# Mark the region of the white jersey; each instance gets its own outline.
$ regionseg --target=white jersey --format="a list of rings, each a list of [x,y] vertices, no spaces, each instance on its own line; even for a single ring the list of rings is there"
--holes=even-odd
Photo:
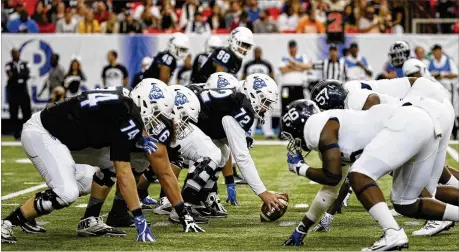
[[[322,130],[328,120],[335,118],[339,121],[340,126],[338,134],[338,144],[342,153],[343,163],[353,163],[360,155],[365,147],[384,127],[385,123],[393,112],[398,106],[391,104],[387,104],[376,106],[367,111],[360,111],[344,110],[338,109],[325,111],[311,116],[307,121],[304,128],[304,137],[307,147],[311,150],[318,150],[320,137]]]
[[[378,80],[360,81],[350,81],[344,84],[344,87],[350,92],[357,90],[364,89],[370,90],[375,92],[401,98],[405,96],[405,95],[411,87],[408,77],[403,78],[389,79]]]

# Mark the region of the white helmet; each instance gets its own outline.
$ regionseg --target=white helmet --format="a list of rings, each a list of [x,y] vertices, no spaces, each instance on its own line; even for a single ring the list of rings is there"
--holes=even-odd
[[[232,31],[229,38],[229,46],[230,48],[237,57],[242,58],[243,58],[248,55],[249,52],[254,45],[254,41],[252,32],[247,28],[245,27],[238,27],[233,30]]]
[[[192,122],[197,123],[199,115],[201,108],[200,103],[196,95],[188,88],[184,86],[180,85],[173,85],[169,86],[173,91],[175,99],[174,112],[175,121],[178,126],[178,138],[183,139],[193,131],[193,129],[190,125],[189,120],[194,121]]]
[[[425,64],[421,61],[417,59],[412,58],[405,61],[402,68],[404,76],[409,76],[411,75],[419,72],[421,76],[421,77],[425,77],[427,74],[427,70]]]
[[[173,33],[169,40],[168,45],[168,51],[177,59],[183,59],[188,55],[190,46],[189,43],[189,38],[185,34],[178,32],[174,33]]]
[[[223,89],[230,89],[237,90],[239,85],[239,83],[237,79],[232,75],[228,73],[222,72],[217,72],[210,75],[210,76],[207,81],[204,85],[204,89],[218,90]]]
[[[206,52],[210,54],[217,48],[222,47],[222,42],[220,38],[216,36],[211,36],[206,40],[205,44],[205,48]]]
[[[271,113],[274,109],[273,105],[278,102],[278,88],[276,83],[273,79],[268,76],[264,74],[257,73],[248,76],[244,85],[244,88],[246,95],[250,101],[253,108],[255,112],[257,117],[263,121],[264,117],[269,113]]]
[[[140,113],[144,123],[146,131],[151,135],[158,135],[166,126],[161,120],[160,115],[171,120],[173,119],[174,98],[172,90],[163,82],[157,79],[151,78],[146,78],[139,83],[130,93],[129,96],[140,109]]]

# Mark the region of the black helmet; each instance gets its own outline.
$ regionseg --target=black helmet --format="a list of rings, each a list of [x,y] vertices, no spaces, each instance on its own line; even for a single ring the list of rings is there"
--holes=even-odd
[[[344,87],[342,82],[337,80],[324,80],[316,84],[313,89],[311,93],[312,100],[316,102],[318,107],[322,110],[339,109],[344,109],[345,104],[345,100],[348,94],[348,92]]]
[[[304,138],[304,127],[306,122],[312,115],[320,112],[320,110],[314,102],[310,100],[304,99],[294,101],[287,106],[288,112],[283,115],[281,123],[281,134],[282,138],[289,141],[288,149],[292,151],[297,150],[301,147],[304,150],[308,150]]]
[[[391,45],[389,52],[389,56],[391,61],[391,64],[395,67],[402,67],[405,61],[409,59],[410,53],[410,47],[407,42],[403,41],[398,41]]]

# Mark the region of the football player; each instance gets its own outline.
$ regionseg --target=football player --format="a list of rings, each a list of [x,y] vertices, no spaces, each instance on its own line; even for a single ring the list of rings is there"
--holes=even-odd
[[[228,162],[230,150],[234,155],[237,163],[252,189],[269,207],[278,209],[283,205],[280,201],[284,196],[274,194],[268,191],[259,177],[255,166],[248,149],[245,136],[252,124],[255,117],[262,119],[266,114],[271,112],[273,104],[277,101],[277,85],[270,77],[260,74],[254,74],[247,78],[243,93],[236,92],[232,89],[206,90],[195,85],[190,87],[198,96],[201,106],[197,127],[213,141],[207,141],[208,145],[217,150],[216,158],[206,158],[193,170],[189,170],[188,176],[185,185],[182,190],[184,200],[191,203],[206,216],[212,214],[202,202],[206,202],[208,195],[199,193],[200,191],[209,192],[214,186],[223,167]],[[238,86],[236,78],[225,78],[216,74],[211,76],[210,81],[215,81],[217,85]]]
[[[143,106],[143,102],[150,104],[149,93],[143,94],[136,97],[126,97],[121,90],[116,90],[97,90],[84,92],[80,95],[54,104],[35,114],[25,124],[21,141],[25,152],[46,182],[49,189],[38,193],[6,217],[2,222],[2,242],[16,243],[16,239],[12,233],[12,226],[21,226],[29,220],[51,213],[55,209],[61,209],[67,207],[77,199],[80,193],[80,187],[76,175],[76,165],[70,152],[87,148],[97,148],[110,147],[110,159],[114,164],[117,179],[120,184],[120,190],[124,196],[129,209],[133,215],[138,232],[137,241],[149,242],[156,241],[146,224],[145,217],[142,212],[137,193],[135,180],[131,170],[130,159],[130,153],[135,150],[141,150],[145,152],[150,163],[154,165],[167,161],[167,153],[162,145],[157,145],[158,141],[152,137],[146,132],[150,127],[154,110],[152,106]],[[150,95],[155,94],[153,86]]]
[[[291,141],[290,145],[307,150],[317,150],[321,153],[324,169],[311,169],[303,160],[301,153],[289,154],[289,168],[297,173],[316,181],[334,187],[327,190],[320,190],[303,220],[284,245],[301,245],[308,229],[331,204],[348,169],[341,167],[342,162],[353,163],[350,179],[351,185],[364,206],[383,228],[385,235],[368,250],[387,250],[405,247],[409,244],[406,235],[393,218],[384,200],[382,193],[374,181],[383,175],[400,167],[394,174],[394,184],[391,195],[391,199],[397,211],[402,211],[405,216],[418,218],[456,221],[459,217],[459,207],[430,198],[435,194],[437,179],[434,175],[439,162],[444,162],[444,157],[437,153],[441,134],[451,129],[453,121],[449,114],[444,112],[448,105],[432,99],[412,99],[403,106],[387,104],[376,106],[368,111],[332,110],[319,113],[319,109],[312,101],[300,100],[289,105],[289,112],[282,120],[283,131],[288,135]],[[452,188],[447,202],[459,203],[453,198],[459,196],[459,190]],[[422,190],[424,198],[419,198]],[[401,136],[392,136],[392,134],[401,134]],[[386,149],[399,151],[385,151]]]
[[[218,48],[222,48],[222,42],[220,38],[216,36],[211,36],[206,40],[205,45],[205,52],[203,52],[197,55],[196,56],[193,62],[192,68],[191,79],[194,80],[198,79],[198,77],[201,67],[205,62],[210,55]]]
[[[143,75],[143,78],[153,78],[158,79],[168,84],[170,79],[174,72],[177,66],[177,60],[183,60],[188,55],[189,51],[189,39],[185,34],[177,32],[172,35],[168,42],[168,46],[167,50],[158,53],[150,64],[146,69]]]
[[[387,77],[391,77],[389,76],[391,72],[395,72],[395,76],[392,77],[395,77],[400,78],[404,76],[403,73],[402,66],[404,65],[405,61],[409,59],[411,50],[410,47],[407,42],[403,41],[396,41],[395,43],[391,45],[388,55],[390,60],[391,61],[386,64],[384,71],[384,75]]]
[[[106,224],[100,224],[93,220],[98,220],[103,203],[115,181],[113,169],[109,161],[108,154],[111,150],[109,148],[97,149],[86,149],[82,151],[72,153],[76,161],[80,163],[84,163],[100,167],[101,171],[94,176],[91,194],[85,214],[78,226],[77,233],[84,236],[103,235],[112,235],[112,232],[106,233]],[[141,94],[150,92],[149,99],[155,112],[151,119],[152,123],[149,124],[148,132],[158,140],[158,145],[166,146],[166,149],[174,139],[176,133],[173,124],[174,115],[173,110],[174,93],[167,85],[160,81],[155,79],[145,79],[130,92],[131,97],[140,97]],[[194,224],[193,218],[190,215],[188,206],[183,209],[183,203],[177,181],[173,173],[171,173],[168,163],[154,166],[151,166],[153,171],[157,176],[164,190],[167,194],[173,206],[179,210],[177,216],[178,222],[182,224],[185,231],[199,232],[203,230]],[[130,217],[127,212],[125,201],[121,194],[117,193],[111,210],[107,220],[107,224],[113,224],[117,226],[125,226],[120,219],[129,224]],[[136,174],[141,174],[148,165],[147,159],[141,155],[133,152],[132,157],[133,166],[136,170]],[[155,91],[150,87],[156,87]],[[136,102],[144,102],[142,99]]]
[[[248,54],[251,49],[254,45],[253,33],[248,29],[244,27],[236,27],[231,33],[229,39],[229,46],[215,49],[213,52],[202,65],[198,73],[198,74],[192,76],[191,83],[205,83],[211,75],[216,72],[226,72],[235,75],[238,73],[242,65],[242,61]]]

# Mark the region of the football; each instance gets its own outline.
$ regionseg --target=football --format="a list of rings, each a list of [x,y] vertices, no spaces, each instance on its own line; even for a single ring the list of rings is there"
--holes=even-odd
[[[287,210],[288,206],[288,194],[284,193],[272,192],[274,193],[282,195],[287,199],[287,201],[281,200],[284,205],[279,211],[273,208],[269,209],[267,205],[263,204],[261,208],[260,219],[261,222],[271,222],[275,221],[279,219],[284,215]]]

